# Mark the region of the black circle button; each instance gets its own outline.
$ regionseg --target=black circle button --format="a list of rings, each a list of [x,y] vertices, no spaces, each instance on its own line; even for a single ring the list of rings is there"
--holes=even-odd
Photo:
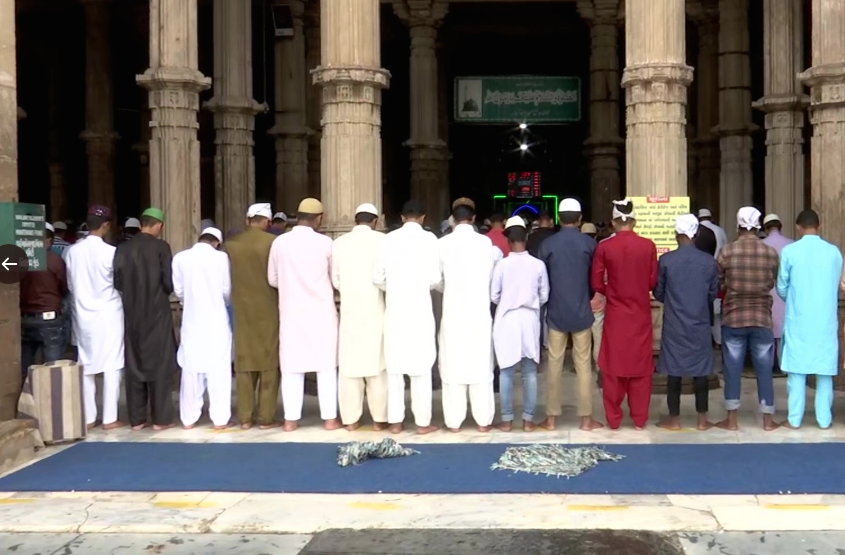
[[[29,261],[26,252],[21,248],[15,245],[8,244],[0,246],[0,283],[8,285],[18,283],[24,278],[28,269]]]

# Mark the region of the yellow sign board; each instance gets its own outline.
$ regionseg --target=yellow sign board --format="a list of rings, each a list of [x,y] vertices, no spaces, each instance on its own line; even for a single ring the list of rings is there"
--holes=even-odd
[[[649,197],[630,197],[634,204],[637,222],[635,231],[641,236],[651,239],[657,247],[658,256],[677,248],[675,225],[678,216],[690,213],[690,197],[647,196]]]

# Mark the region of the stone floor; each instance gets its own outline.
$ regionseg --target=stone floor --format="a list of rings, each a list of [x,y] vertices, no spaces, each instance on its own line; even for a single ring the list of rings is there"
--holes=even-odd
[[[191,492],[134,493],[116,492],[91,493],[73,492],[39,494],[22,492],[0,494],[0,532],[82,534],[118,533],[165,534],[312,534],[331,529],[544,529],[600,529],[721,534],[726,531],[845,531],[845,496],[825,495],[794,496],[786,492],[779,496],[587,495],[377,495],[259,494]],[[442,431],[421,437],[409,430],[395,438],[402,443],[497,442],[525,443],[541,442],[614,444],[619,443],[690,443],[845,442],[845,427],[838,421],[830,430],[818,430],[809,411],[803,430],[763,432],[756,412],[755,380],[743,380],[743,404],[739,431],[712,430],[701,433],[689,427],[675,433],[652,426],[637,432],[629,421],[618,431],[581,432],[575,428],[573,376],[567,375],[564,417],[560,429],[554,432],[478,433],[468,421],[460,435]],[[164,431],[95,430],[86,441],[293,442],[339,442],[382,438],[368,426],[354,432],[322,430],[316,399],[308,398],[302,428],[294,432],[231,429],[215,433],[207,422],[192,431],[176,428]],[[724,415],[721,390],[711,391],[712,418],[719,419]],[[776,379],[776,404],[781,416],[786,407],[785,379]],[[682,408],[686,426],[694,425],[693,399],[685,397]],[[652,401],[652,419],[656,419],[665,409],[665,399],[656,395]],[[439,392],[434,401],[435,421],[443,423]],[[55,446],[41,451],[39,458],[53,455],[68,446]],[[599,393],[595,398],[597,416],[603,414]],[[845,398],[838,394],[835,407],[842,412]]]

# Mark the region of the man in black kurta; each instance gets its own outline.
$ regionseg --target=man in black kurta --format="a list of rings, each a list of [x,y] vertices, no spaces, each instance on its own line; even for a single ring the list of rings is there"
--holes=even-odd
[[[125,383],[129,421],[134,430],[139,430],[148,425],[148,406],[154,428],[160,430],[172,426],[174,416],[172,396],[174,374],[176,370],[176,345],[169,296],[173,290],[171,271],[172,254],[169,245],[159,238],[163,230],[164,214],[160,209],[151,208],[142,213],[141,230],[133,239],[120,245],[116,251],[114,267],[114,286],[122,294],[125,326]]]

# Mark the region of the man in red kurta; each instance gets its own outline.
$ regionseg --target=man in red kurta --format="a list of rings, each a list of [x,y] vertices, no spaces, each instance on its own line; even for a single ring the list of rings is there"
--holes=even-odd
[[[656,248],[653,242],[634,233],[636,218],[632,202],[627,199],[623,201],[614,201],[613,214],[614,235],[598,245],[592,264],[591,283],[594,291],[606,296],[605,320],[598,365],[602,370],[603,398],[609,428],[618,429],[623,417],[621,405],[627,394],[630,415],[637,429],[644,429],[648,419],[654,369],[653,352],[653,337],[650,293],[657,284],[658,268]]]

